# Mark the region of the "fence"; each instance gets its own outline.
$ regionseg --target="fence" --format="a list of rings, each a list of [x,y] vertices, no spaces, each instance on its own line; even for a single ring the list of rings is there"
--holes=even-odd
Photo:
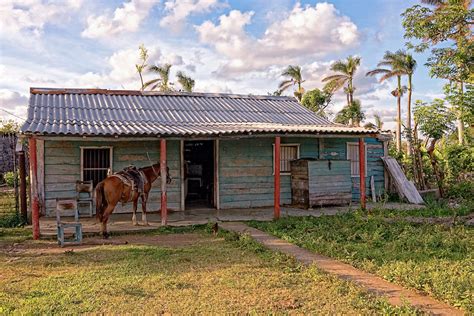
[[[19,214],[19,194],[18,171],[18,161],[15,149],[16,149],[17,137],[15,134],[0,134],[0,218],[11,217]]]

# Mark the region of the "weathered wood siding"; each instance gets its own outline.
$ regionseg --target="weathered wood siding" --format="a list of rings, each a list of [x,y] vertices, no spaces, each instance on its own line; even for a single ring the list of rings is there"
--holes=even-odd
[[[114,172],[118,171],[131,164],[141,167],[150,165],[147,154],[152,162],[157,162],[159,159],[159,141],[113,142],[75,141],[55,141],[47,140],[45,143],[44,153],[45,159],[45,202],[47,215],[53,215],[55,210],[55,198],[75,197],[75,182],[81,179],[80,169],[81,163],[80,161],[81,153],[80,147],[91,146],[111,146],[113,149],[113,162],[112,167]],[[168,148],[167,157],[170,170],[170,174],[173,179],[172,183],[168,185],[168,208],[179,210],[180,194],[180,184],[179,179],[180,175],[179,160],[179,141],[167,141]],[[160,186],[159,181],[156,181],[149,196],[149,200],[147,209],[152,212],[160,209]],[[129,203],[122,207],[120,203],[115,212],[131,212],[131,204]],[[138,209],[141,210],[140,204]]]
[[[292,204],[307,208],[316,206],[331,205],[340,205],[349,204],[352,199],[352,183],[350,173],[350,160],[311,160],[299,159],[291,163],[291,180]]]
[[[376,195],[378,196],[384,194],[384,170],[383,161],[379,158],[383,156],[383,143],[374,138],[365,138],[365,142],[367,147],[367,162],[366,191],[366,196],[371,197],[370,181],[370,177],[374,176],[375,187]],[[357,142],[357,139],[343,138],[340,139],[336,138],[330,138],[328,139],[321,139],[320,147],[320,152],[319,159],[332,159],[336,160],[341,159],[347,159],[347,142]],[[352,197],[354,201],[359,201],[359,176],[356,177],[352,177]]]
[[[273,150],[274,138],[257,138],[252,139],[220,140],[220,155],[219,178],[220,184],[220,204],[221,208],[255,207],[268,206],[273,205],[273,192],[274,188],[273,177]],[[282,143],[300,144],[300,157],[317,158],[318,154],[318,140],[311,138],[282,138]],[[291,182],[290,175],[281,175],[281,204],[291,204]]]

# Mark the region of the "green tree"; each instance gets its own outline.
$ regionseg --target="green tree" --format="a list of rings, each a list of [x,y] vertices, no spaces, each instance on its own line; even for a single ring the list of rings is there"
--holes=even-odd
[[[144,87],[143,72],[147,66],[147,62],[149,55],[148,56],[148,51],[142,43],[139,47],[140,61],[141,62],[140,64],[136,64],[135,66],[140,78],[141,86],[140,90],[144,91],[145,85]]]
[[[396,77],[397,79],[397,87],[392,93],[397,99],[397,118],[396,141],[396,147],[398,152],[401,152],[401,98],[403,95],[405,88],[402,86],[401,81],[402,75],[406,74],[404,68],[405,58],[405,53],[400,50],[394,53],[389,51],[386,51],[382,60],[377,64],[377,68],[371,71],[367,72],[366,76],[371,76],[382,75],[379,80],[381,82],[391,78]],[[389,67],[387,68],[381,68],[383,67]]]
[[[402,14],[405,31],[405,38],[411,40],[407,46],[421,52],[431,47],[431,54],[426,64],[430,69],[431,76],[446,79],[456,84],[460,95],[463,96],[465,83],[474,83],[474,39],[472,28],[474,21],[474,11],[471,0],[424,0],[423,3],[429,7],[417,5],[409,8]],[[459,104],[454,104],[458,120],[458,141],[461,145],[464,140],[463,101]]]
[[[303,96],[301,103],[304,106],[319,115],[326,116],[325,110],[329,105],[331,101],[332,96],[332,92],[326,90],[322,90],[315,88],[315,89],[307,91]]]
[[[431,162],[437,181],[441,196],[445,195],[444,194],[443,184],[444,176],[438,165],[438,162],[435,153],[436,143],[453,128],[454,115],[450,109],[446,107],[444,100],[439,99],[435,99],[430,105],[419,100],[415,103],[415,109],[414,113],[415,123],[423,135],[428,138],[428,144],[426,148],[427,152],[430,157]]]
[[[350,106],[353,101],[353,95],[356,89],[353,84],[353,79],[358,68],[360,64],[361,58],[359,57],[350,56],[345,60],[341,60],[337,61],[331,65],[330,70],[337,73],[324,78],[322,81],[327,83],[332,90],[334,92],[344,87],[344,91],[347,97],[347,105]]]
[[[335,122],[352,126],[360,126],[361,121],[365,119],[365,115],[362,110],[361,107],[361,103],[358,99],[354,100],[350,106],[345,106],[342,110],[337,113],[335,120]]]
[[[158,89],[160,91],[164,92],[168,92],[173,90],[170,86],[173,84],[169,82],[170,72],[170,70],[172,66],[171,64],[166,64],[162,66],[156,65],[149,67],[150,72],[152,72],[158,75],[158,78],[150,80],[151,81],[146,82],[143,89],[150,87],[150,90],[154,90]]]
[[[185,75],[183,72],[179,71],[178,70],[177,76],[176,74],[177,80],[180,84],[185,92],[192,92],[195,85],[195,80],[190,77]]]
[[[292,86],[296,85],[297,87],[294,93],[295,97],[301,102],[304,91],[302,84],[304,81],[302,78],[302,71],[300,66],[289,65],[282,73],[281,76],[288,77],[288,79],[282,81],[279,85],[279,89],[280,93],[286,90]]]
[[[6,134],[13,133],[17,133],[20,131],[20,127],[18,123],[12,120],[6,120],[0,119],[0,133],[4,133]]]

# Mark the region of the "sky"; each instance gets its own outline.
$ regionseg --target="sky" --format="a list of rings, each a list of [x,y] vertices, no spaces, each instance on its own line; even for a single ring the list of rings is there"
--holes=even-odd
[[[390,93],[395,87],[395,81],[378,82],[377,78],[364,76],[366,72],[374,68],[387,49],[393,51],[404,48],[405,42],[401,16],[405,9],[418,3],[414,0],[345,0],[323,1],[259,0],[121,0],[109,1],[65,0],[61,1],[25,0],[1,0],[0,5],[0,119],[23,121],[26,117],[30,87],[100,88],[115,89],[140,89],[140,82],[135,67],[139,57],[138,46],[143,43],[150,52],[149,65],[171,63],[171,82],[175,81],[176,71],[182,71],[196,80],[195,92],[206,92],[265,95],[278,89],[282,71],[289,65],[302,66],[305,90],[323,87],[322,78],[332,73],[329,68],[333,62],[351,55],[360,56],[362,61],[354,82],[356,89],[354,97],[360,100],[368,122],[373,122],[373,114],[381,115],[386,128],[395,128],[396,100]],[[425,65],[427,53],[413,55],[419,64],[414,76],[414,100],[421,99],[427,101],[442,96],[442,81],[431,78]],[[329,112],[335,113],[345,105],[345,96],[341,90],[334,97]],[[145,79],[154,79],[153,74],[147,72]],[[288,90],[286,95],[292,95],[294,91]]]

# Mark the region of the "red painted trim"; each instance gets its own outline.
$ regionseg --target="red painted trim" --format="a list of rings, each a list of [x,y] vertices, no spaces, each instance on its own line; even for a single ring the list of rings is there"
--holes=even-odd
[[[274,156],[274,219],[279,219],[280,217],[280,137],[275,137]]]
[[[363,138],[359,138],[359,158],[360,180],[360,201],[361,207],[362,209],[366,209],[366,181],[365,177],[366,171],[366,166],[365,149],[364,140]]]
[[[167,166],[166,152],[167,148],[165,139],[161,139],[160,142],[160,159],[161,187],[161,224],[163,225],[167,225],[167,219],[168,215],[167,208],[167,191],[166,187],[167,171],[166,164]]]
[[[33,137],[29,137],[29,154],[31,173],[30,185],[31,187],[31,201],[32,221],[33,239],[37,240],[40,236],[39,213],[39,204],[37,182],[37,152],[36,139]]]

